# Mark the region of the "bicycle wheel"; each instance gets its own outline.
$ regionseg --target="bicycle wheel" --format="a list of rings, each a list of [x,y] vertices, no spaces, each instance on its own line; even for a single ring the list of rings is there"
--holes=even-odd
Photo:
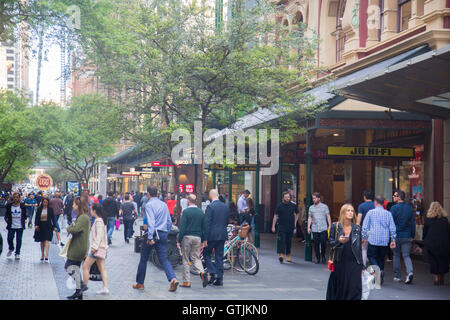
[[[153,248],[150,256],[150,260],[156,267],[161,268],[162,268],[162,266],[159,261],[156,250],[154,249]]]
[[[254,246],[254,244],[250,242],[246,242],[246,244],[245,244],[248,250],[250,250],[255,253],[256,256],[259,262],[259,253],[258,249]]]
[[[240,266],[247,274],[254,275],[259,271],[259,262],[256,254],[252,249],[247,247],[247,245],[242,245],[238,252],[238,259],[237,259]]]
[[[223,270],[230,270],[231,268],[231,263],[229,259],[228,258],[224,258],[223,263]]]
[[[238,254],[239,248],[236,247],[234,248],[228,252],[226,261],[228,262],[230,270],[232,268],[237,271],[239,272],[243,272],[245,271],[241,266],[238,261]],[[225,269],[225,260],[224,262],[224,271]]]
[[[169,245],[167,249],[167,253],[168,259],[171,264],[173,268],[175,268],[181,263],[182,265],[182,258],[179,249],[175,246],[177,245]]]

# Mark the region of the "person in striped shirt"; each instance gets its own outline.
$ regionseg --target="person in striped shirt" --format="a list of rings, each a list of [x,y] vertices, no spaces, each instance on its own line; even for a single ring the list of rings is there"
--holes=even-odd
[[[391,213],[383,208],[383,204],[385,199],[381,196],[377,196],[374,201],[375,209],[368,211],[364,220],[362,229],[363,245],[368,242],[367,256],[371,265],[376,265],[380,268],[381,274],[381,284],[383,283],[384,273],[384,265],[387,247],[390,242],[389,248],[393,249],[395,248],[396,232],[396,227]]]

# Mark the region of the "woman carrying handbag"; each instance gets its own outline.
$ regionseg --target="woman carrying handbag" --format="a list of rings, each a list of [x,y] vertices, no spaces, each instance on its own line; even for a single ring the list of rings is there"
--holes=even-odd
[[[331,272],[328,284],[326,300],[361,300],[362,296],[362,272],[364,268],[362,259],[361,232],[360,226],[356,224],[356,217],[354,207],[350,204],[346,204],[341,207],[339,221],[331,225],[329,243],[332,249],[331,254],[331,258],[328,263],[328,267]]]
[[[53,209],[49,205],[49,198],[44,198],[41,203],[37,210],[34,223],[35,227],[35,232],[34,236],[35,242],[40,242],[41,252],[41,257],[40,261],[45,261],[46,264],[50,261],[48,259],[50,243],[54,237],[53,232],[58,230],[54,221],[54,216]]]
[[[109,294],[107,279],[107,274],[105,266],[106,252],[108,247],[106,226],[107,220],[107,214],[102,210],[102,206],[98,204],[93,204],[92,210],[92,214],[95,219],[91,229],[92,241],[89,254],[83,264],[83,280],[86,290],[89,279],[89,275],[91,267],[96,262],[100,272],[103,284],[103,289],[97,292],[97,294]]]

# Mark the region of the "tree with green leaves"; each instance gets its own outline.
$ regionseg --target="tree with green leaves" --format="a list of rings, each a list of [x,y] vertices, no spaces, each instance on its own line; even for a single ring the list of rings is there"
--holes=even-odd
[[[1,91],[0,96],[0,185],[6,181],[15,182],[25,179],[36,158],[35,157],[40,140],[40,132],[38,128],[32,124],[35,118],[34,110],[28,107],[29,101],[24,96],[8,91]]]
[[[71,172],[78,181],[88,182],[95,166],[113,153],[115,144],[120,137],[120,131],[115,124],[119,122],[114,104],[100,95],[83,95],[74,98],[68,109],[49,103],[40,106],[39,125],[43,131],[40,149],[43,157],[57,162],[58,166]]]
[[[91,66],[104,84],[115,93],[115,97],[123,109],[125,134],[148,149],[170,156],[173,145],[171,134],[175,129],[184,128],[193,131],[194,121],[201,121],[203,130],[214,128],[219,129],[229,126],[242,116],[264,107],[282,115],[295,111],[305,116],[314,111],[314,107],[304,108],[309,98],[299,90],[289,90],[296,86],[302,88],[308,84],[315,71],[314,55],[315,41],[304,36],[305,25],[290,31],[274,19],[282,10],[270,1],[263,0],[253,1],[253,5],[243,0],[230,1],[232,5],[231,19],[217,26],[210,14],[212,8],[206,8],[203,1],[193,1],[186,3],[179,1],[154,1],[131,0],[125,3],[118,0],[99,0],[95,11],[84,17],[78,38],[84,54],[84,63]],[[283,132],[297,131],[297,126],[287,118]],[[203,190],[202,169],[198,169],[199,174],[197,194]],[[173,177],[177,177],[175,165]]]

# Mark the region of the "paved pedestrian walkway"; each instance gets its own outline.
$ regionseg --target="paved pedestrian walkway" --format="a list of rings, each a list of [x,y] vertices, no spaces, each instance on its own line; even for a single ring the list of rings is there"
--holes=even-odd
[[[40,300],[52,300],[59,299],[59,295],[51,265],[40,262],[41,253],[39,244],[34,242],[33,236],[34,230],[30,229],[24,230],[23,243],[21,251],[20,260],[15,260],[14,253],[10,258],[5,257],[8,251],[6,225],[2,220],[0,224],[0,229],[3,239],[3,252],[0,258],[0,299],[29,300],[39,299]]]
[[[304,245],[295,240],[293,246],[293,263],[280,264],[275,253],[275,236],[271,234],[261,234],[260,269],[257,275],[253,276],[236,272],[225,271],[223,287],[202,287],[198,276],[191,276],[192,288],[180,288],[174,293],[168,292],[169,284],[163,271],[149,262],[144,292],[133,289],[140,255],[134,252],[133,240],[127,245],[123,239],[123,225],[113,233],[113,243],[110,247],[106,263],[108,273],[110,294],[105,296],[94,293],[102,288],[102,282],[89,282],[89,290],[84,293],[84,300],[152,300],[163,299],[182,300],[186,299],[201,300],[221,299],[232,300],[292,299],[299,300],[325,300],[329,272],[325,266],[304,261]],[[51,245],[49,265],[41,263],[39,244],[33,241],[31,228],[26,230],[24,235],[21,261],[6,258],[6,248],[0,258],[0,299],[64,299],[74,291],[66,288],[66,280],[68,276],[64,269],[64,259],[58,256],[60,249],[57,245]],[[435,300],[450,299],[450,280],[447,276],[445,287],[434,287],[427,263],[416,261],[414,265],[415,269],[415,278],[411,285],[393,282],[392,262],[387,262],[385,281],[382,289],[371,291],[370,300],[392,300],[400,299]],[[6,238],[5,225],[1,220],[0,231],[4,239]],[[181,283],[182,265],[174,269]],[[63,242],[66,238],[65,230],[63,231]]]

